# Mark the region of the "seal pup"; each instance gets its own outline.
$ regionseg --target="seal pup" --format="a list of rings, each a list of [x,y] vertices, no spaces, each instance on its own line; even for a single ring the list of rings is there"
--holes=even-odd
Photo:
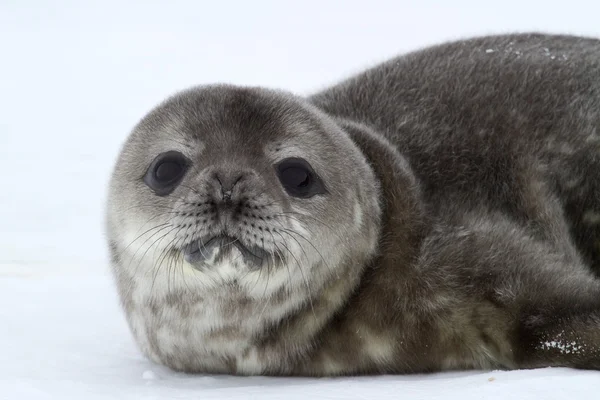
[[[600,239],[600,40],[533,33],[483,37],[447,43],[400,56],[306,98],[278,90],[221,85],[200,86],[175,94],[151,111],[135,127],[122,148],[111,178],[107,211],[107,235],[116,284],[129,325],[140,348],[151,359],[181,372],[317,376],[425,372],[458,369],[508,369],[556,366],[600,369]]]

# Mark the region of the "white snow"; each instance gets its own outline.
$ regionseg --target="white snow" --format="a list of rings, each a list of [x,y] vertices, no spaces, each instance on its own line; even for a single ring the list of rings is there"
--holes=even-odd
[[[196,84],[219,82],[286,88],[303,95],[396,54],[441,41],[479,34],[538,30],[599,36],[599,3],[591,1],[514,1],[477,2],[464,0],[405,2],[389,0],[330,2],[311,0],[296,3],[254,0],[249,2],[143,1],[7,0],[0,2],[0,184],[0,399],[197,399],[401,399],[565,399],[599,399],[600,372],[557,369],[506,372],[474,371],[415,376],[393,376],[329,379],[247,378],[223,376],[191,376],[174,373],[151,363],[139,353],[126,326],[109,277],[103,237],[103,211],[106,186],[113,161],[129,130],[145,112],[172,92]],[[579,351],[578,345],[549,338],[547,346]]]

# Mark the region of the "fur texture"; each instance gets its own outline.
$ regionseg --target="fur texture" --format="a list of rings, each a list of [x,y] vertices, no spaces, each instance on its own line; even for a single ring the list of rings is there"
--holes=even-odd
[[[131,133],[117,161],[111,184],[107,216],[108,238],[117,286],[130,327],[142,350],[155,361],[186,372],[282,375],[333,375],[422,372],[455,369],[560,366],[600,369],[600,131],[600,40],[535,33],[478,38],[439,45],[390,60],[308,98],[272,90],[221,85],[194,88],[175,95],[150,112]],[[174,193],[156,197],[142,179],[152,160],[160,153],[175,150],[185,155],[193,164]],[[279,182],[274,165],[290,156],[307,160],[325,184],[326,192],[305,199],[290,197]],[[196,266],[184,261],[183,248],[203,236],[225,234],[270,253],[260,268],[247,264],[234,247],[222,246],[206,261]],[[225,203],[214,177],[241,178]]]

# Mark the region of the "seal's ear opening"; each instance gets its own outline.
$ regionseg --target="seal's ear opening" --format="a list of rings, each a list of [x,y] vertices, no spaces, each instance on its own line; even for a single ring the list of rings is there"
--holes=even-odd
[[[190,165],[190,161],[181,153],[174,151],[170,151],[158,155],[153,161],[149,167],[143,179],[145,184],[149,187],[159,196],[165,196],[171,193],[180,183]]]
[[[321,194],[326,194],[327,192],[321,178],[315,172],[307,161],[301,158],[288,158],[283,160],[276,165],[277,174],[280,181],[286,192],[291,196],[301,198],[309,198]]]

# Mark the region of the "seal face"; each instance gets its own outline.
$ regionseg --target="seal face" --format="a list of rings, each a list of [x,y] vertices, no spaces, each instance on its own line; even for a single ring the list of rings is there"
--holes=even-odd
[[[133,130],[118,157],[111,181],[107,214],[108,241],[117,288],[131,330],[143,352],[156,362],[187,372],[282,375],[333,375],[425,372],[453,369],[560,366],[600,369],[600,179],[600,59],[600,40],[565,36],[524,34],[477,38],[435,46],[390,60],[307,98],[272,90],[221,85],[198,87],[174,95],[146,115]]]
[[[114,253],[117,281],[132,330],[146,353],[155,360],[182,370],[260,373],[266,364],[250,354],[256,342],[266,340],[270,329],[298,310],[315,306],[314,301],[336,280],[345,280],[339,294],[353,290],[365,262],[376,250],[380,215],[377,182],[362,153],[335,124],[303,100],[286,94],[259,89],[214,86],[194,89],[178,94],[161,105],[140,122],[126,143],[116,166],[111,187],[108,224]],[[311,335],[333,310],[325,310],[307,335]],[[356,167],[347,169],[348,162]]]

